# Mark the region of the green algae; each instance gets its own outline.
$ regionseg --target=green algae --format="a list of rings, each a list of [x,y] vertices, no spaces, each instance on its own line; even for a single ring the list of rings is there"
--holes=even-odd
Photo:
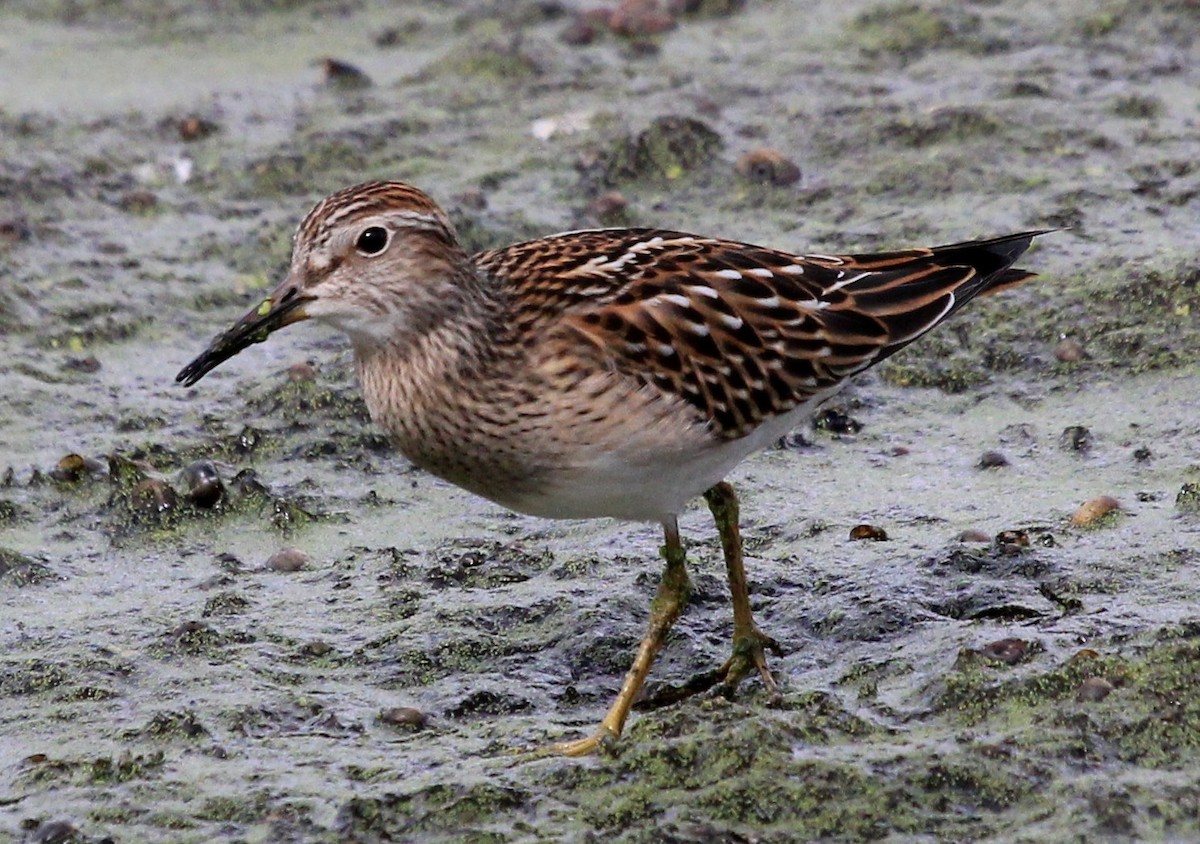
[[[116,757],[66,758],[38,757],[26,760],[22,778],[30,783],[110,785],[156,778],[165,764],[165,756],[160,750],[145,754],[124,753]]]
[[[437,77],[454,80],[456,87],[466,83],[511,84],[537,75],[541,72],[537,62],[520,49],[491,42],[475,45],[447,54],[427,68],[421,77],[424,82]]]
[[[950,393],[959,393],[990,382],[989,372],[1036,370],[1049,366],[1060,372],[1082,376],[1117,371],[1140,373],[1186,366],[1200,341],[1200,323],[1193,314],[1200,313],[1200,271],[1191,260],[1164,256],[1149,262],[1096,270],[1065,277],[1038,277],[1026,283],[1046,306],[1028,319],[1014,320],[1012,307],[999,298],[982,302],[957,319],[965,326],[958,343],[949,331],[926,338],[907,348],[882,365],[880,371],[887,383],[908,387],[935,387]],[[1083,345],[1087,356],[1081,361],[1060,362],[1049,359],[1052,347],[1065,333]],[[1013,350],[1041,347],[1040,354],[1022,354]]]
[[[654,818],[670,818],[679,830],[713,823],[730,834],[753,834],[766,841],[806,839],[869,840],[887,835],[924,833],[947,838],[984,838],[1068,804],[1073,820],[1105,828],[1116,822],[1109,812],[1097,819],[1088,804],[1104,797],[1101,789],[1086,780],[1073,784],[1068,772],[1080,764],[1134,763],[1156,769],[1180,769],[1195,752],[1200,714],[1187,691],[1200,666],[1192,629],[1181,628],[1180,639],[1141,643],[1135,656],[1080,656],[1058,666],[1042,667],[1043,656],[1019,678],[1007,679],[1018,670],[981,665],[948,675],[928,714],[890,731],[856,725],[844,730],[808,729],[801,711],[788,718],[731,704],[702,714],[691,706],[637,721],[617,758],[596,769],[564,772],[571,786],[559,797],[618,841],[648,840],[627,830],[642,828]],[[1131,833],[1187,835],[1198,830],[1196,819],[1170,805],[1174,793],[1138,789],[1137,800],[1126,801],[1119,813]],[[1102,703],[1074,701],[1081,680],[1097,675],[1109,678],[1117,689]],[[952,744],[927,743],[923,738],[948,732],[958,735]],[[822,745],[845,753],[821,752]]]
[[[948,47],[966,47],[971,45],[970,37],[980,30],[980,18],[970,13],[932,6],[901,2],[874,6],[858,14],[852,21],[846,37],[847,43],[860,49],[868,55],[891,56],[910,61],[933,49]]]
[[[371,834],[385,835],[432,836],[425,840],[446,840],[445,835],[469,836],[471,841],[500,842],[505,841],[504,830],[487,828],[500,813],[521,807],[530,796],[524,790],[486,783],[478,783],[471,785],[432,785],[409,794],[388,796],[383,798],[361,798],[350,801],[340,811],[337,824],[339,834],[349,839]]]
[[[621,140],[614,144],[607,153],[604,180],[609,185],[649,182],[674,182],[686,176],[704,172],[724,143],[720,136],[702,121],[688,117],[671,116],[657,118],[651,125],[636,135]]]
[[[0,665],[0,693],[5,696],[37,694],[57,688],[67,683],[71,676],[66,666],[58,663],[40,659],[34,659],[23,662],[7,661]]]

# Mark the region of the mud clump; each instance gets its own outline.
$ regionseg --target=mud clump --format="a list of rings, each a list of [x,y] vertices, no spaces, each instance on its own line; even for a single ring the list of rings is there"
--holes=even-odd
[[[735,163],[735,171],[744,178],[755,183],[777,186],[783,186],[797,183],[801,178],[801,170],[793,161],[776,150],[761,148],[746,153]]]
[[[712,163],[723,144],[720,134],[699,119],[677,116],[659,117],[646,129],[634,136],[618,142],[608,153],[603,182],[611,186],[643,181],[672,182],[703,171]]]
[[[55,576],[52,569],[42,561],[9,548],[0,546],[0,586],[6,585],[16,587],[30,586],[52,580]]]
[[[846,42],[873,57],[890,57],[908,63],[935,49],[967,47],[981,30],[981,20],[978,15],[952,7],[938,8],[912,3],[888,3],[874,6],[859,14],[853,19],[846,37]]]
[[[976,465],[981,469],[995,469],[1008,466],[1010,462],[1004,453],[996,450],[990,450],[982,453]]]
[[[1182,512],[1191,513],[1200,513],[1200,483],[1194,482],[1187,482],[1182,485],[1175,498],[1175,507]]]
[[[330,88],[341,91],[359,90],[371,87],[373,83],[369,76],[362,70],[352,63],[334,58],[328,57],[322,60],[322,66],[325,84]]]

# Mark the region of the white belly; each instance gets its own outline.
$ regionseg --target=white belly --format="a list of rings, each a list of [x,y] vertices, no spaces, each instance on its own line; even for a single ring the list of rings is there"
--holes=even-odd
[[[834,390],[814,398],[785,414],[768,420],[746,437],[723,441],[711,439],[699,447],[684,451],[661,449],[641,451],[635,443],[628,448],[599,454],[586,463],[555,473],[534,489],[525,489],[512,496],[492,494],[488,496],[502,505],[522,513],[549,518],[613,518],[625,520],[663,522],[680,514],[688,502],[725,478],[734,467],[749,455],[771,444],[807,418]]]

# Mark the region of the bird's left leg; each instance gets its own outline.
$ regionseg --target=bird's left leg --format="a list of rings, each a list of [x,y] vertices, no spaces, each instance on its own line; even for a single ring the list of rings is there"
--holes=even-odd
[[[682,685],[660,689],[652,696],[638,703],[637,709],[652,709],[671,704],[716,687],[726,696],[732,696],[740,682],[753,670],[757,670],[769,695],[769,703],[776,704],[781,699],[780,692],[767,664],[766,650],[780,656],[782,650],[777,642],[758,628],[753,619],[744,567],[742,543],[738,521],[739,513],[736,495],[730,483],[722,482],[705,491],[704,497],[714,518],[722,544],[733,607],[733,644],[731,656],[719,668],[695,676]]]
[[[758,672],[773,704],[780,700],[780,692],[766,661],[766,649],[777,655],[783,654],[780,645],[771,637],[761,631],[753,620],[743,560],[743,548],[739,525],[739,509],[736,495],[730,483],[722,481],[705,492],[704,497],[714,518],[720,537],[726,565],[733,610],[733,647],[731,656],[715,673],[724,690],[728,693],[735,691],[739,683],[755,668]]]

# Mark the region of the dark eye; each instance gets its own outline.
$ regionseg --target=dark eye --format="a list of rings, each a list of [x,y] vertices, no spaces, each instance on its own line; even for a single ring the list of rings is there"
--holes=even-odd
[[[372,226],[363,230],[358,237],[355,244],[356,248],[361,254],[369,256],[381,253],[388,245],[389,234],[387,230],[378,226]]]

